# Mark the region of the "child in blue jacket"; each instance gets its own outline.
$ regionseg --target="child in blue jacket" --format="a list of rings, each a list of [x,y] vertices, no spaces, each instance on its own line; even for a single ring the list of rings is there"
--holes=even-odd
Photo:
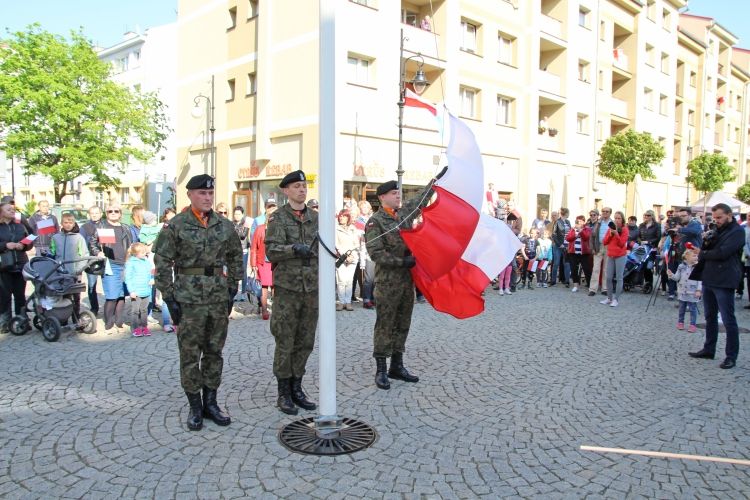
[[[139,242],[131,245],[125,265],[125,282],[131,298],[131,313],[132,317],[131,326],[132,333],[134,337],[150,336],[151,332],[147,327],[148,305],[151,299],[151,290],[154,283],[153,276],[153,265],[147,256],[148,250],[147,246]]]

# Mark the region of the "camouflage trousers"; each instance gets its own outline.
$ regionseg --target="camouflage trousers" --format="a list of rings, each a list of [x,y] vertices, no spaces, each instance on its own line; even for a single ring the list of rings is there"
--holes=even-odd
[[[409,332],[414,301],[414,288],[412,280],[395,283],[387,282],[377,282],[374,294],[376,302],[376,321],[374,330],[373,351],[373,357],[389,357],[395,352],[404,353],[406,340]]]
[[[223,363],[222,351],[226,341],[228,324],[227,305],[225,301],[220,303],[208,304],[191,304],[181,303],[182,315],[177,335],[180,358],[180,366],[181,384],[186,393],[198,393],[204,385],[210,389],[218,389],[221,382]]]
[[[305,373],[306,363],[314,347],[316,330],[318,318],[318,292],[296,292],[275,286],[273,312],[271,316],[270,327],[276,343],[274,355],[273,370],[274,375],[278,378],[302,377]]]

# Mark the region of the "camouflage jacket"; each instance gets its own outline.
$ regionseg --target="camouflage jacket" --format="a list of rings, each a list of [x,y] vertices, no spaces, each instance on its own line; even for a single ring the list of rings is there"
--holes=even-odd
[[[177,215],[164,226],[156,240],[153,247],[156,271],[155,282],[158,289],[162,292],[164,299],[193,304],[226,303],[228,289],[242,279],[243,255],[240,241],[231,221],[211,212],[205,228],[190,209]],[[208,274],[180,274],[180,268],[212,268]],[[226,275],[222,270],[217,268],[226,268]]]
[[[273,276],[274,286],[297,292],[309,292],[316,291],[318,287],[318,246],[314,243],[318,230],[318,214],[310,209],[306,209],[301,217],[297,216],[289,204],[285,204],[269,217],[266,225],[265,248],[267,257],[273,264]],[[308,260],[296,257],[291,247],[296,243],[303,243],[311,246],[313,254]]]
[[[401,219],[398,214],[394,217],[381,208],[371,216],[366,225],[365,234],[367,252],[376,265],[375,278],[376,283],[383,283],[395,280],[400,281],[411,280],[410,269],[403,267],[403,257],[411,254],[400,234],[398,226]],[[402,209],[402,213],[409,213]],[[409,227],[405,223],[402,227]]]

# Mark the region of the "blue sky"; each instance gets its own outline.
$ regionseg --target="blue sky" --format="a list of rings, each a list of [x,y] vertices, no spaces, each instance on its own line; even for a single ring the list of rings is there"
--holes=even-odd
[[[122,34],[126,31],[139,29],[142,33],[146,28],[176,21],[177,0],[0,0],[0,36],[5,37],[5,28],[9,28],[13,31],[22,29],[31,22],[38,22],[49,31],[67,35],[70,30],[83,26],[85,35],[94,42],[105,47],[113,45],[120,41]],[[740,38],[740,46],[750,49],[750,0],[689,0],[689,13],[715,18],[721,25]]]
[[[23,30],[26,26],[37,21],[48,31],[68,36],[70,31],[83,27],[84,35],[96,44],[105,47],[114,45],[120,41],[124,32],[138,30],[142,33],[148,27],[162,25],[176,20],[177,0],[0,0],[0,37],[6,37],[6,28],[15,31]]]

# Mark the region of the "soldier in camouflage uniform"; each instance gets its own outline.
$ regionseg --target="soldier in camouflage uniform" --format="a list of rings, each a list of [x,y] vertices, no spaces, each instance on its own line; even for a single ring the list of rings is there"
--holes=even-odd
[[[398,226],[402,219],[399,212],[413,219],[416,203],[397,211],[401,204],[401,197],[396,181],[389,181],[379,186],[376,191],[382,207],[368,221],[365,232],[367,252],[375,263],[375,296],[377,317],[374,330],[374,344],[373,355],[376,361],[375,383],[379,389],[390,389],[389,377],[409,382],[418,382],[419,378],[409,373],[403,365],[403,355],[410,326],[414,300],[414,286],[410,270],[417,263],[400,235]],[[390,368],[386,374],[386,357],[391,357]],[[405,226],[410,227],[410,220]]]
[[[233,299],[237,291],[236,284],[242,277],[243,264],[241,243],[232,223],[212,210],[214,199],[214,179],[207,175],[192,177],[186,186],[191,204],[187,210],[175,216],[160,232],[154,246],[156,274],[155,283],[169,309],[176,330],[180,356],[181,383],[191,406],[186,426],[191,430],[201,430],[204,416],[219,425],[230,425],[231,418],[218,407],[216,398],[221,379],[223,364],[222,352],[227,335],[228,317]]]
[[[279,185],[288,199],[288,203],[284,205],[268,218],[265,240],[266,254],[273,265],[274,305],[270,327],[276,343],[273,366],[273,372],[277,379],[278,387],[277,405],[282,412],[294,415],[298,412],[296,405],[307,410],[315,410],[316,404],[308,399],[302,388],[302,381],[308,358],[314,347],[318,313],[318,258],[316,241],[318,229],[318,213],[306,206],[307,186],[304,172],[299,170],[286,175]]]

